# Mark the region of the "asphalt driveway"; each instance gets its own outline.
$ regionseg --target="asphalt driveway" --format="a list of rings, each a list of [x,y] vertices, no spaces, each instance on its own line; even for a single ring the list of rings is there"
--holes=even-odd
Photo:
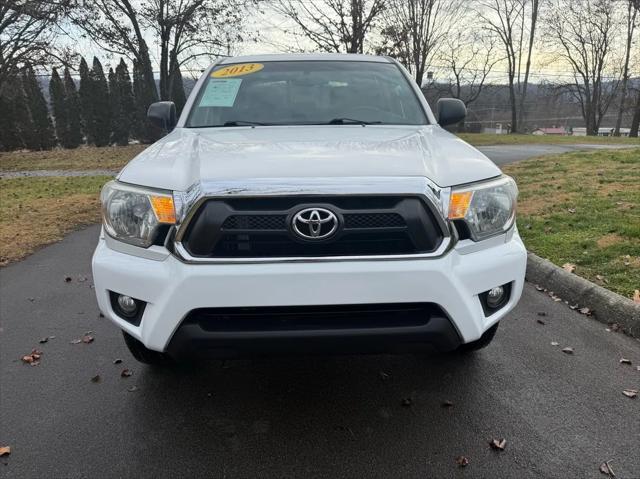
[[[0,269],[0,445],[11,445],[11,455],[0,457],[0,476],[9,478],[142,477],[166,478],[305,477],[474,477],[487,478],[560,477],[600,478],[599,464],[608,460],[619,478],[640,477],[640,400],[623,396],[622,389],[640,389],[640,343],[572,310],[528,284],[518,308],[504,320],[493,344],[474,356],[401,356],[323,357],[201,363],[180,369],[158,371],[136,363],[126,350],[118,330],[99,315],[91,286],[90,259],[99,229],[94,227],[76,233],[22,261]],[[23,364],[20,358],[36,347],[43,352],[39,366]],[[488,444],[492,438],[506,438],[505,451],[493,451]],[[90,330],[94,342],[71,344]],[[462,455],[469,459],[469,466],[460,469],[455,459]],[[571,356],[560,351],[568,345],[575,350]],[[120,377],[125,367],[133,371],[131,377]],[[621,357],[631,359],[632,365],[619,363]]]

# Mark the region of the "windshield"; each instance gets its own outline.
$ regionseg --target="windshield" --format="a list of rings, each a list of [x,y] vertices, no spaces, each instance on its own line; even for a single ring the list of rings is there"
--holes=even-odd
[[[274,62],[221,65],[215,68],[201,87],[187,123],[188,127],[241,126],[252,125],[361,124],[400,124],[415,125],[429,123],[413,89],[396,64],[386,63],[342,61],[283,61]]]

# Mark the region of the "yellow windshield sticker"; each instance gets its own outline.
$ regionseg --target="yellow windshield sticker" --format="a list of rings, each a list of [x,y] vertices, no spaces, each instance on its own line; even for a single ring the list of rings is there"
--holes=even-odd
[[[215,71],[211,73],[211,77],[218,78],[234,77],[239,76],[250,74],[262,70],[264,67],[264,65],[259,63],[247,63],[243,64],[239,64],[231,65]]]

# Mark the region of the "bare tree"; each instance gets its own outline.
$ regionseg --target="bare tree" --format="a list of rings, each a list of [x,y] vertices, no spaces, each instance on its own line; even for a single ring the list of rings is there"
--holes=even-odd
[[[523,118],[523,108],[526,97],[529,80],[532,54],[534,46],[539,8],[539,0],[483,0],[477,13],[483,24],[484,28],[496,34],[500,40],[507,62],[507,68],[511,114],[511,133],[519,132],[520,122]]]
[[[293,22],[303,35],[320,51],[329,52],[363,53],[365,38],[374,26],[384,8],[384,0],[307,0],[303,1],[285,0],[274,0],[273,7],[274,11]]]
[[[447,38],[445,48],[441,55],[440,60],[450,74],[449,80],[446,86],[446,90],[449,95],[462,100],[467,105],[476,101],[481,94],[489,75],[496,64],[502,60],[496,53],[496,37],[487,32],[475,31],[470,28],[460,28],[457,33]]]
[[[423,80],[426,69],[446,38],[455,20],[460,14],[462,4],[460,0],[389,0],[382,15],[384,23],[382,31],[383,44],[377,49],[378,53],[390,55],[398,59],[415,77],[417,84],[422,85]]]
[[[203,57],[209,58],[226,54],[232,45],[242,39],[239,33],[244,13],[249,2],[244,0],[149,0],[140,11],[143,24],[155,33],[158,39],[160,54],[160,77],[159,82],[161,99],[173,100],[171,93],[174,89],[174,83],[180,81],[179,77],[181,68],[196,59]]]
[[[574,80],[569,89],[580,106],[589,136],[597,134],[602,120],[616,94],[619,76],[613,74],[607,82],[606,74],[615,72],[616,67],[613,56],[617,23],[615,17],[615,0],[555,0],[553,7],[549,12],[546,22],[550,38],[558,45],[558,53],[570,66],[573,72]]]
[[[103,49],[109,52],[124,55],[136,62],[140,70],[145,92],[148,97],[145,103],[150,103],[158,99],[149,50],[145,37],[140,10],[134,6],[131,0],[85,0],[81,8],[76,11],[72,18],[75,25],[84,31],[89,38],[95,42]]]
[[[56,34],[56,27],[59,19],[63,16],[70,6],[72,0],[1,0],[0,5],[0,87],[9,78],[15,76],[18,70],[25,65],[38,66],[48,63],[52,56],[56,56],[57,52],[53,46],[53,39]]]
[[[620,105],[618,110],[618,114],[615,125],[614,136],[620,136],[620,130],[622,122],[622,117],[626,107],[628,82],[629,78],[629,65],[631,56],[632,44],[635,29],[637,25],[639,17],[638,13],[640,10],[640,0],[627,0],[626,29],[625,56],[623,69],[622,82],[620,96]]]

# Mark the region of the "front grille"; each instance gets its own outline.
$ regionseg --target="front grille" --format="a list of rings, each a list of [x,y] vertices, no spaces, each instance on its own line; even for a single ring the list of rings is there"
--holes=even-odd
[[[222,230],[281,230],[286,228],[286,215],[234,215],[227,218],[222,225]]]
[[[191,311],[182,324],[198,324],[201,329],[210,332],[273,331],[324,330],[415,327],[427,324],[433,315],[443,316],[442,310],[436,305],[431,303],[384,303],[378,304],[306,306],[260,307],[204,308]]]
[[[368,214],[345,214],[344,219],[345,229],[389,228],[404,227],[406,224],[402,216],[396,213],[372,213]]]
[[[330,196],[319,197],[212,198],[202,203],[191,219],[182,240],[182,244],[190,255],[201,258],[259,258],[390,255],[428,253],[436,250],[443,240],[443,231],[433,212],[423,197],[371,196]],[[301,238],[292,227],[292,220],[297,213],[308,208],[319,208],[331,211],[337,219],[337,231],[325,239]]]

